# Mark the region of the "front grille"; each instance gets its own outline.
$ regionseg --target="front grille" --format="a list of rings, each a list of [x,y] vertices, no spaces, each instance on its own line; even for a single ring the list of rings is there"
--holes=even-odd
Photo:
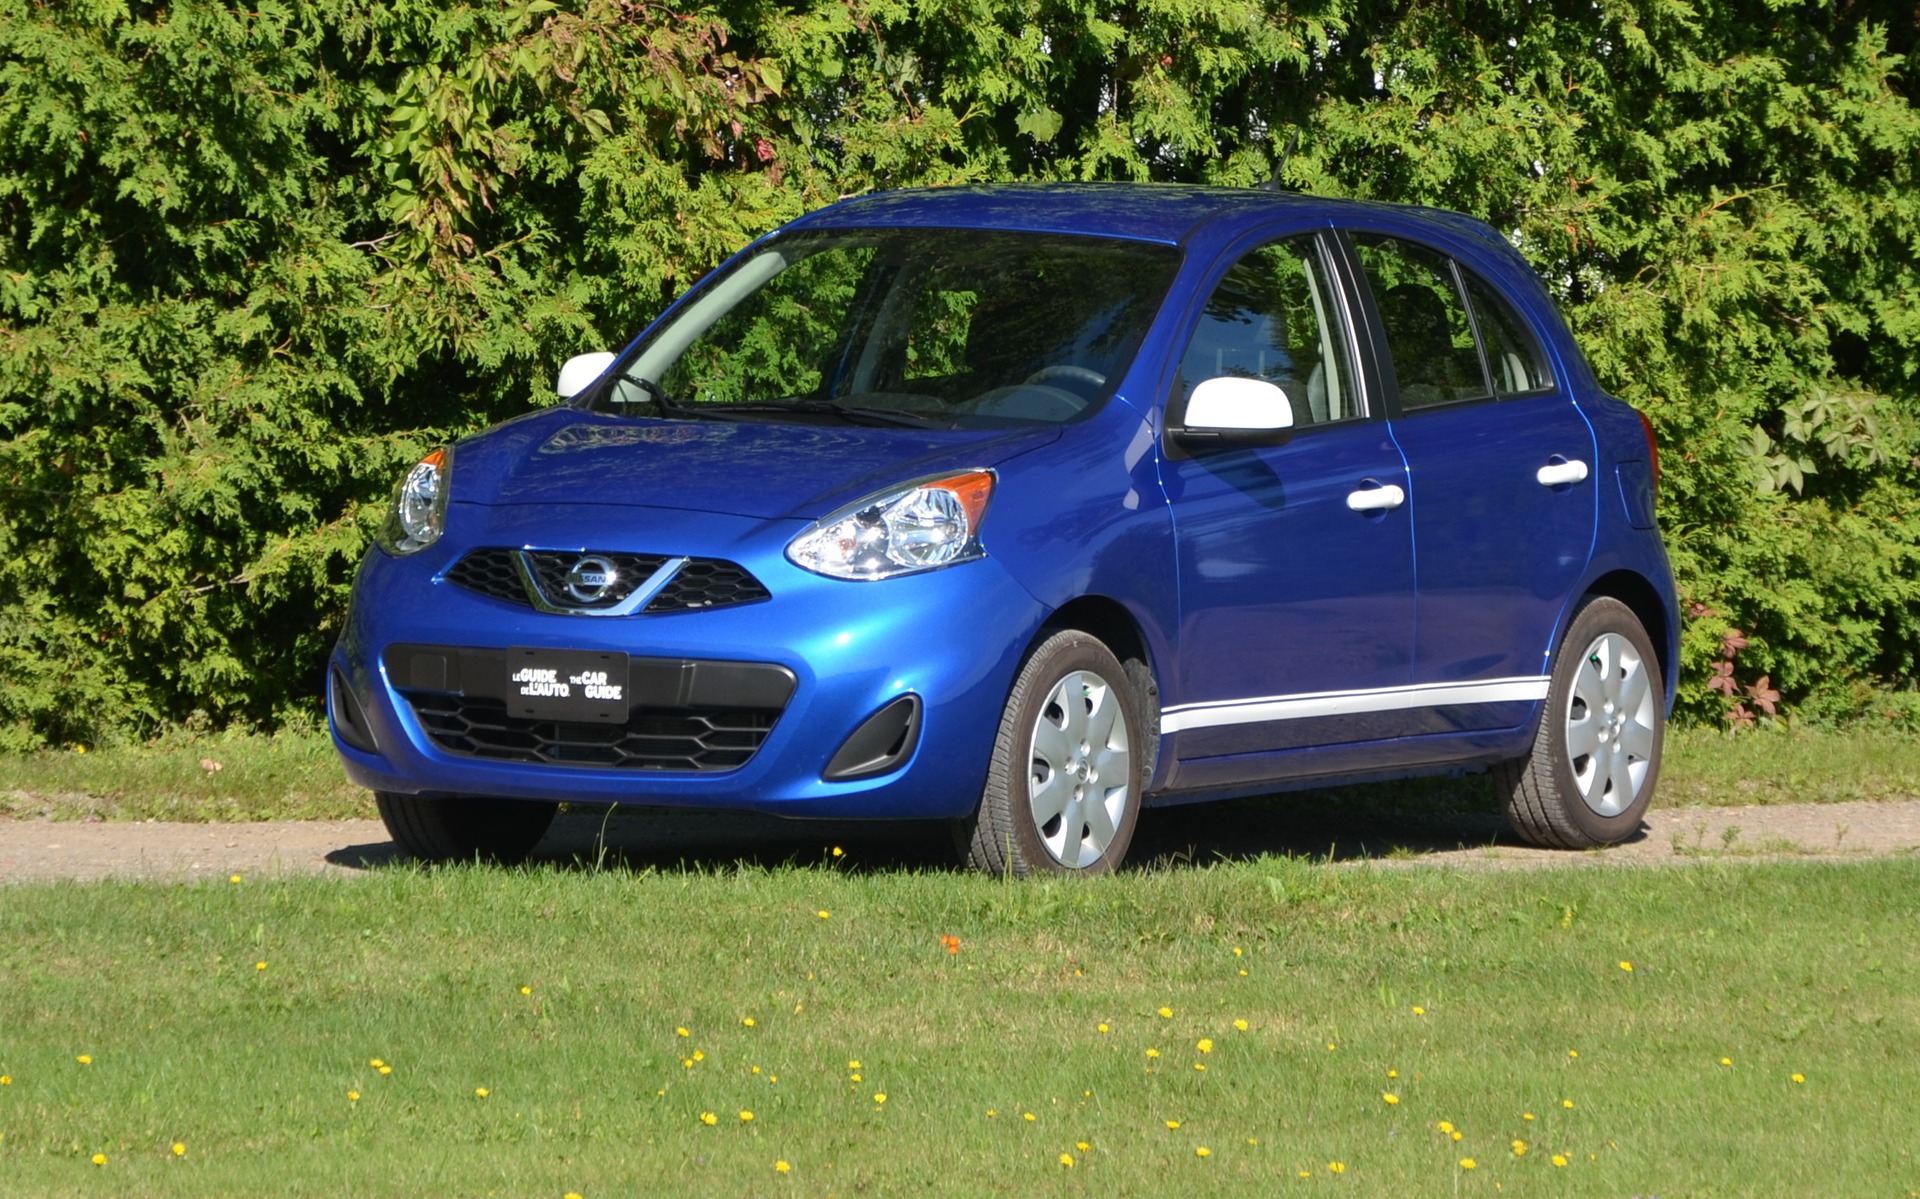
[[[755,755],[781,713],[779,709],[759,708],[635,709],[624,725],[529,720],[510,716],[503,700],[438,692],[402,691],[434,743],[447,752],[479,758],[568,766],[661,771],[710,772],[739,768]]]
[[[535,550],[526,552],[525,557],[549,603],[565,607],[604,608],[615,606],[651,577],[667,559],[664,555],[621,554],[613,553],[586,555],[578,553]],[[567,591],[568,575],[574,564],[586,556],[599,557],[614,567],[615,581],[600,598],[590,603],[580,601]]]
[[[532,606],[514,561],[514,551],[502,548],[472,550],[445,574],[448,580],[468,589],[495,599],[527,606]]]
[[[690,559],[656,597],[647,604],[645,611],[656,612],[697,609],[755,602],[771,598],[759,580],[735,563],[715,559]]]
[[[559,607],[590,610],[610,608],[624,601],[669,559],[669,555],[584,551],[517,550],[503,546],[471,550],[446,572],[447,581],[494,599],[527,607],[536,606],[525,585],[515,558],[523,553],[547,603]],[[642,611],[652,614],[699,610],[758,602],[771,598],[767,588],[743,566],[725,559],[688,558]],[[616,582],[605,594],[590,604],[575,599],[567,590],[567,576],[577,561],[588,556],[604,559],[615,568]]]

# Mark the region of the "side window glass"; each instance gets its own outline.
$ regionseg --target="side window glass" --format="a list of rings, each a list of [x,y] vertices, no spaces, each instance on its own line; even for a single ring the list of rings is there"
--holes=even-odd
[[[1357,234],[1353,240],[1379,310],[1399,387],[1401,406],[1406,411],[1490,396],[1468,314],[1455,283],[1450,260],[1432,249],[1376,234]]]
[[[1173,401],[1177,409],[1201,382],[1220,377],[1250,378],[1272,383],[1285,395],[1294,428],[1362,416],[1350,379],[1343,338],[1326,272],[1312,238],[1298,238],[1262,245],[1237,260],[1209,298],[1180,365]]]
[[[1494,394],[1504,396],[1551,388],[1554,382],[1537,343],[1529,330],[1506,301],[1474,273],[1461,266],[1458,273],[1464,282],[1486,353],[1487,364],[1492,376]]]

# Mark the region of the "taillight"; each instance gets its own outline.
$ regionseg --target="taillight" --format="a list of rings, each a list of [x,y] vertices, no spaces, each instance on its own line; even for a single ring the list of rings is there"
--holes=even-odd
[[[1652,469],[1653,480],[1656,491],[1660,480],[1660,466],[1659,453],[1655,438],[1654,429],[1649,419],[1644,413],[1636,411],[1643,428]]]

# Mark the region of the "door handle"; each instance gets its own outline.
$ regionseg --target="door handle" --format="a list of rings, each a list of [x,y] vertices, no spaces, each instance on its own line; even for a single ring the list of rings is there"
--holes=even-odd
[[[1364,487],[1349,493],[1346,500],[1347,507],[1352,511],[1361,512],[1382,511],[1397,508],[1405,502],[1405,491],[1397,485],[1388,484],[1372,487]]]
[[[1577,459],[1564,460],[1552,461],[1547,465],[1540,467],[1536,473],[1536,479],[1541,485],[1551,487],[1578,483],[1585,480],[1589,474],[1589,468],[1585,462]]]

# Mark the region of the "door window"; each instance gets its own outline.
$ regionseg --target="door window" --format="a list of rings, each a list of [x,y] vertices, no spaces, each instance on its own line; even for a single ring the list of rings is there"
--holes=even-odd
[[[1268,243],[1245,254],[1230,269],[1207,301],[1179,369],[1172,406],[1179,409],[1199,383],[1218,377],[1251,378],[1271,383],[1284,393],[1295,428],[1323,424],[1363,415],[1353,387],[1329,279],[1313,238],[1306,237]]]
[[[1397,377],[1402,410],[1407,411],[1487,397],[1492,394],[1484,372],[1467,309],[1456,284],[1450,259],[1427,247],[1375,234],[1357,234],[1353,241],[1374,296]]]
[[[1475,273],[1456,263],[1458,274],[1465,284],[1492,378],[1494,394],[1501,397],[1552,388],[1553,380],[1534,338],[1509,304]]]

